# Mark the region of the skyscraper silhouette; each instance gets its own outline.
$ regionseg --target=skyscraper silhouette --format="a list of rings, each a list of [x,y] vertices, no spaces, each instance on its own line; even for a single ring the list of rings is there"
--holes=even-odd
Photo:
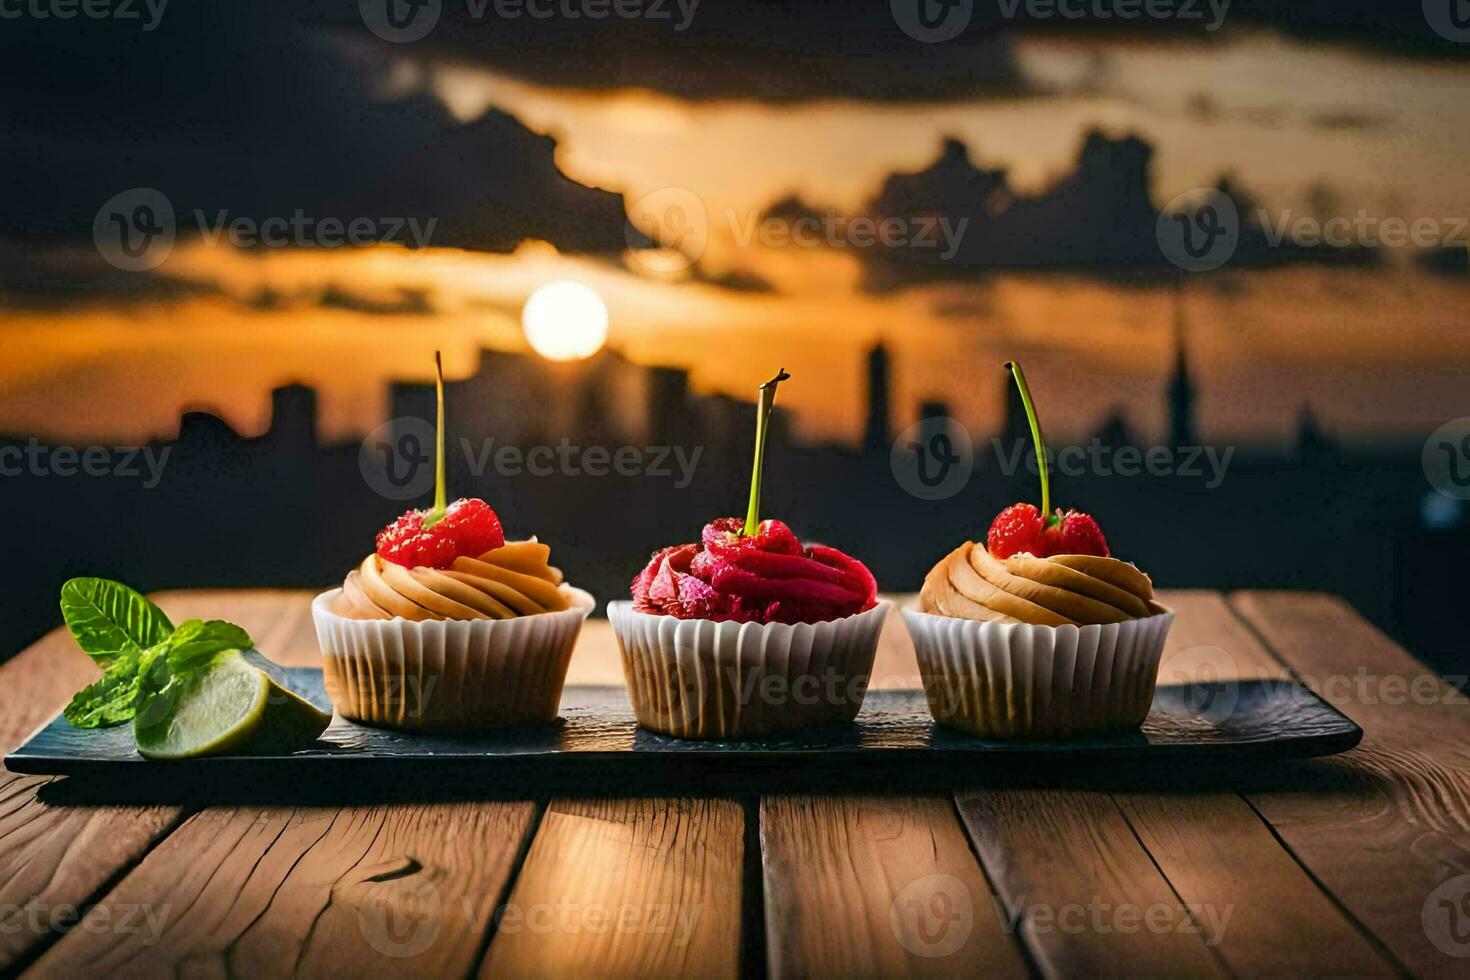
[[[890,426],[891,396],[890,357],[885,345],[880,340],[869,352],[867,363],[867,388],[866,392],[867,418],[863,443],[864,455],[885,455],[889,452],[893,438]]]
[[[1181,287],[1175,294],[1174,336],[1175,356],[1173,369],[1167,389],[1167,411],[1170,445],[1176,447],[1198,445],[1195,423],[1195,410],[1196,390],[1190,374],[1185,336],[1185,322],[1183,304],[1183,292]]]

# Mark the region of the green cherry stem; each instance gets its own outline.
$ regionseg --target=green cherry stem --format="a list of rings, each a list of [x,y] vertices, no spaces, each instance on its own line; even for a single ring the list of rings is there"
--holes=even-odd
[[[441,352],[435,351],[437,412],[436,417],[436,441],[435,500],[433,508],[424,516],[422,527],[427,528],[432,527],[445,517],[447,510],[447,489],[445,453],[445,423],[444,388]]]
[[[1020,393],[1034,443],[1041,485],[1042,499],[1041,513],[1044,527],[1052,522],[1049,492],[1049,473],[1045,441],[1033,400],[1019,362],[1007,362],[1005,366],[1013,375]]]
[[[748,537],[756,535],[759,527],[760,500],[762,483],[764,453],[768,431],[768,421],[773,409],[777,387],[781,381],[789,380],[790,375],[782,368],[774,378],[760,386],[760,399],[757,412],[754,458],[747,515],[742,534]]]

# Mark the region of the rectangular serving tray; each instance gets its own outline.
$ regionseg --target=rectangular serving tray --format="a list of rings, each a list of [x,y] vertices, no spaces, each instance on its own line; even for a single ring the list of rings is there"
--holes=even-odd
[[[553,724],[454,736],[371,728],[336,718],[315,747],[285,756],[221,756],[171,762],[149,762],[135,753],[130,726],[78,731],[58,715],[4,761],[16,773],[69,776],[74,789],[126,785],[143,796],[166,796],[195,781],[234,789],[318,785],[329,779],[360,789],[374,781],[403,788],[407,780],[482,789],[506,786],[513,779],[523,792],[534,792],[542,779],[549,785],[628,791],[659,784],[747,790],[751,784],[729,783],[731,777],[776,777],[787,785],[903,786],[1023,773],[1075,763],[1232,763],[1329,755],[1354,747],[1363,736],[1359,726],[1306,689],[1292,682],[1246,681],[1228,684],[1159,686],[1148,719],[1137,732],[1067,741],[1002,741],[977,738],[934,725],[920,690],[870,691],[856,722],[781,738],[720,742],[682,740],[639,729],[623,687],[568,686],[563,693],[561,718]],[[328,706],[319,669],[284,670],[288,685],[324,708]]]

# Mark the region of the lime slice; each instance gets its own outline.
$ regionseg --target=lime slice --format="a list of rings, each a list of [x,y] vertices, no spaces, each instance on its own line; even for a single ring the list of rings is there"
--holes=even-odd
[[[139,753],[149,759],[177,759],[224,754],[283,754],[311,745],[326,728],[332,717],[279,684],[238,652],[225,655],[208,671],[187,681],[180,690],[172,711],[144,726],[135,719],[134,734]]]

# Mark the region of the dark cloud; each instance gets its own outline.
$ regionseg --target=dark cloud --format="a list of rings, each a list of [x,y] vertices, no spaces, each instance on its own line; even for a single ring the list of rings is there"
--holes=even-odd
[[[774,102],[835,98],[904,102],[1026,94],[1029,89],[1013,55],[1015,32],[1225,43],[1241,29],[1271,28],[1302,39],[1353,43],[1405,54],[1464,58],[1470,49],[1433,30],[1416,0],[1233,0],[1221,11],[1207,0],[1179,0],[1173,6],[1189,15],[1162,19],[1121,19],[1110,4],[1072,3],[1063,17],[1055,4],[972,2],[966,26],[952,39],[929,44],[901,28],[894,10],[924,4],[933,15],[942,9],[935,0],[804,0],[800,3],[753,0],[618,0],[659,16],[566,16],[561,10],[595,9],[589,0],[370,0],[374,4],[393,3],[406,17],[418,5],[438,13],[432,29],[420,39],[401,43],[382,41],[365,28],[358,5],[319,0],[313,8],[321,19],[399,54],[460,60],[541,85],[578,89],[647,88],[688,99],[751,98]]]
[[[71,306],[147,300],[175,301],[197,296],[221,294],[215,283],[128,272],[107,265],[93,249],[69,248],[43,250],[27,247],[18,241],[0,239],[0,302],[12,309],[53,310]]]
[[[1013,94],[1026,88],[1015,65],[1009,40],[995,29],[1002,22],[995,8],[976,2],[970,28],[944,44],[924,43],[898,28],[887,0],[804,0],[800,3],[771,0],[621,0],[651,14],[639,17],[531,16],[524,8],[558,11],[569,0],[513,0],[508,4],[487,0],[426,0],[440,12],[432,30],[422,39],[406,43],[380,42],[394,53],[458,59],[541,85],[582,89],[647,88],[689,99],[748,98],[779,102],[819,98],[921,100],[960,95]],[[371,39],[355,2],[347,10],[337,3],[317,3],[323,21]],[[388,0],[407,12],[407,0]],[[581,9],[581,0],[570,0],[571,7]]]
[[[933,164],[919,172],[890,174],[866,211],[876,223],[893,217],[914,228],[926,228],[932,218],[955,230],[956,247],[946,256],[931,238],[917,235],[903,247],[866,249],[869,288],[882,290],[915,282],[974,279],[1002,269],[1077,272],[1127,278],[1178,274],[1180,267],[1170,261],[1159,239],[1160,206],[1151,198],[1153,146],[1133,135],[1113,138],[1096,129],[1085,136],[1074,169],[1038,195],[1022,195],[1011,188],[1006,170],[975,166],[965,143],[948,138]],[[1216,186],[1234,206],[1237,241],[1228,261],[1231,269],[1258,269],[1290,263],[1371,263],[1378,259],[1373,249],[1297,245],[1288,240],[1274,243],[1257,219],[1258,207],[1237,183],[1225,176]]]
[[[317,26],[299,24],[286,4],[173,4],[152,32],[127,23],[85,20],[8,22],[0,43],[0,85],[13,94],[0,109],[8,144],[0,169],[7,191],[0,208],[0,232],[37,239],[88,236],[98,208],[113,195],[133,187],[157,187],[173,205],[181,235],[197,227],[193,212],[259,221],[302,213],[313,220],[373,218],[386,236],[389,219],[415,217],[423,227],[434,220],[430,244],[507,251],[527,237],[543,238],[570,252],[620,252],[626,245],[621,195],[582,186],[559,173],[554,161],[555,142],[496,110],[468,124],[456,122],[435,99],[382,99],[383,59],[352,52]]]
[[[323,291],[317,303],[323,308],[338,309],[369,314],[390,316],[411,315],[428,315],[434,313],[435,309],[426,290],[400,287],[393,299],[383,299],[366,296],[335,283]]]

